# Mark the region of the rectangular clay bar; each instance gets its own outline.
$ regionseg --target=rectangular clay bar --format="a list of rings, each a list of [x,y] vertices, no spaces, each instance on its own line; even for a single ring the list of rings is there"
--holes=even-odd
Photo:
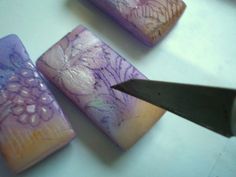
[[[101,9],[112,17],[125,28],[146,44],[152,46],[169,31],[180,17],[186,7],[185,3],[181,0],[90,0]]]
[[[133,145],[161,116],[164,112],[163,110],[148,103],[140,100],[133,97],[110,88],[113,85],[132,78],[136,78],[145,79],[146,77],[142,74],[133,66],[107,45],[100,40],[83,26],[79,26],[67,35],[40,57],[36,63],[38,69],[71,99],[75,102],[82,112],[86,115],[115,142],[122,148],[126,149]]]
[[[46,86],[36,70],[19,38],[15,35],[10,35],[0,40],[0,151],[3,156],[12,170],[16,173],[20,172],[36,163],[69,142],[74,136],[74,132],[65,117],[53,96]]]

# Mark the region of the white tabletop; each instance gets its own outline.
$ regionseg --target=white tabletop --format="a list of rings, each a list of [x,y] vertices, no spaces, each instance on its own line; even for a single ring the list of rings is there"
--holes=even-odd
[[[53,44],[79,24],[83,24],[99,36],[139,69],[150,79],[236,88],[236,0],[185,0],[187,8],[184,14],[173,30],[154,48],[147,48],[100,11],[85,0],[43,0],[39,1],[25,0],[0,0],[0,37],[13,33],[17,34],[23,41],[31,57],[34,61]],[[57,90],[53,89],[57,98],[77,133],[77,137],[67,147],[51,156],[19,176],[26,177],[117,177],[154,177],[236,177],[236,138],[228,139],[170,113],[166,113],[163,117],[142,139],[127,152],[121,152],[85,117],[79,111],[72,103]],[[9,177],[13,176],[0,157],[0,177]]]

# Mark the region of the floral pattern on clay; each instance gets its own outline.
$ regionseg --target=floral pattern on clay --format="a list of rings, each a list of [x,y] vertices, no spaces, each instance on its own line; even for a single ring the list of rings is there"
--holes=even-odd
[[[95,0],[91,0],[99,7],[100,7],[104,10],[109,14],[114,17],[125,27],[129,30],[136,35],[147,44],[152,45],[162,36],[166,33],[171,23],[174,23],[177,19],[183,12],[185,8],[185,5],[182,0],[103,0],[99,1]]]
[[[44,54],[37,62],[37,66],[45,75],[47,77],[51,80],[71,98],[80,108],[80,109],[107,133],[110,134],[115,129],[121,125],[124,120],[129,118],[124,115],[131,110],[136,98],[129,96],[118,91],[113,90],[109,87],[113,85],[132,78],[138,78],[142,79],[147,78],[134,67],[108,46],[93,35],[93,34],[84,28],[81,32],[77,27],[78,32],[74,34],[70,34]],[[71,36],[76,36],[75,38]]]
[[[42,121],[47,121],[51,119],[58,106],[55,102],[53,97],[46,87],[29,58],[24,57],[13,47],[10,54],[7,56],[10,58],[1,58],[0,63],[0,126],[6,119],[10,117],[14,119],[20,124],[25,125],[29,125],[32,127],[38,126]]]

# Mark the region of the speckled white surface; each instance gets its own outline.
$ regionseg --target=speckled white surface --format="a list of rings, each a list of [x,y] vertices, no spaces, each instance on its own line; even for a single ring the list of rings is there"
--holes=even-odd
[[[44,51],[77,25],[82,24],[86,26],[126,58],[147,76],[151,79],[218,86],[236,88],[236,58],[236,0],[185,0],[187,8],[183,16],[173,30],[158,45],[151,49],[144,46],[109,18],[85,0],[46,0],[38,1],[24,0],[0,0],[0,37],[4,36],[10,33],[15,33],[22,39],[31,57],[35,61]],[[236,173],[236,138],[228,139],[209,131],[170,113],[168,113],[129,151],[122,153],[94,126],[78,110],[75,106],[56,89],[52,87],[58,100],[62,106],[78,135],[76,139],[68,146],[19,176],[26,177],[65,177],[69,176],[86,177],[100,176],[105,177],[115,177],[119,176],[126,177],[148,177],[152,176],[165,177],[234,177]],[[0,163],[0,177],[13,177],[1,158]]]

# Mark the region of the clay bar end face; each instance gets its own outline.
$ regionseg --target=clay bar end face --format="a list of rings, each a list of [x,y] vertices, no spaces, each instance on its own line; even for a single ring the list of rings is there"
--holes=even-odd
[[[125,28],[133,34],[144,43],[149,46],[153,46],[163,37],[166,35],[178,20],[184,11],[186,7],[185,3],[181,0],[98,0],[89,0],[92,2],[109,15]]]
[[[158,120],[164,112],[164,110],[138,99],[110,88],[111,86],[132,78],[136,78],[145,79],[146,77],[111,48],[83,26],[79,26],[57,43],[39,58],[37,62],[37,66],[40,71],[60,89],[72,100],[85,115],[89,118],[106,134],[117,144],[122,148],[126,149],[130,147]]]
[[[3,155],[9,166],[15,173],[21,172],[39,161],[66,144],[74,137],[74,132],[71,127],[53,96],[46,86],[36,70],[25,49],[19,38],[15,35],[10,35],[0,39],[0,152]]]

